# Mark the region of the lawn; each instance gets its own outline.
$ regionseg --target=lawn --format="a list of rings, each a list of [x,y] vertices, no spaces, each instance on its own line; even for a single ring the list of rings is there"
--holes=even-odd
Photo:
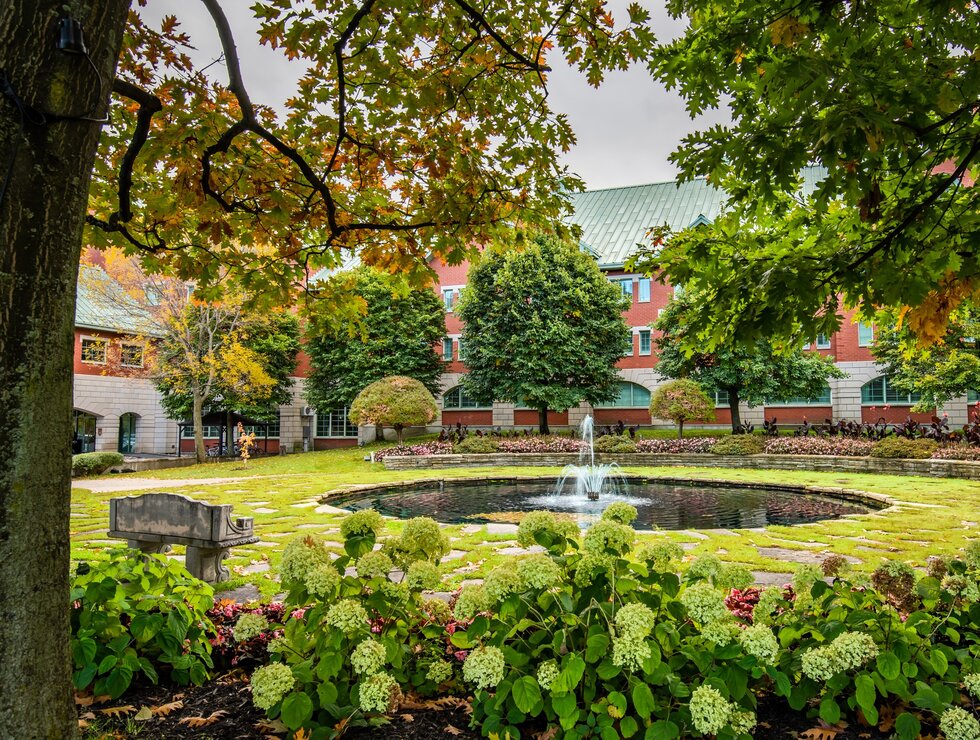
[[[885,494],[896,500],[898,506],[885,511],[809,525],[771,526],[763,530],[682,531],[647,534],[642,538],[669,538],[682,544],[690,557],[709,552],[764,573],[790,573],[799,563],[837,553],[855,559],[854,569],[870,572],[886,558],[923,564],[928,556],[952,552],[979,535],[980,483],[960,480],[897,476],[784,471],[627,467],[625,473],[764,483],[771,482],[843,487]],[[265,598],[279,593],[278,583],[272,577],[284,542],[297,533],[321,534],[335,551],[341,552],[338,524],[344,515],[319,502],[323,495],[345,486],[438,477],[455,478],[499,474],[501,470],[481,469],[386,471],[382,464],[365,462],[365,456],[379,445],[251,460],[245,467],[240,462],[210,463],[184,468],[118,476],[113,479],[140,478],[200,480],[186,487],[164,489],[211,502],[232,503],[236,514],[254,517],[258,544],[236,548],[226,563],[235,573],[221,588],[234,588],[251,582]],[[502,544],[515,541],[511,533],[488,534],[484,527],[452,525],[446,527],[454,552],[441,566],[447,587],[456,587],[465,579],[477,578],[503,556],[495,552]],[[106,539],[109,497],[126,494],[93,493],[82,480],[73,491],[71,523],[72,557],[76,560],[95,558],[113,541]],[[557,475],[558,468],[506,468],[506,475]],[[392,519],[388,532],[398,532],[401,523]],[[207,482],[225,477],[232,482]],[[174,547],[174,554],[181,555],[183,548]]]

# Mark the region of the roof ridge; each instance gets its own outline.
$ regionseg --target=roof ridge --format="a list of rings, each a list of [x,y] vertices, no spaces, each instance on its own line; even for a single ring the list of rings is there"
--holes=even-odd
[[[571,193],[573,195],[587,194],[615,190],[625,190],[637,188],[643,188],[658,185],[674,184],[678,186],[690,181],[706,181],[705,176],[699,175],[694,177],[690,180],[682,181],[675,177],[671,179],[646,183],[622,186],[613,186],[602,188],[587,189],[582,191]]]

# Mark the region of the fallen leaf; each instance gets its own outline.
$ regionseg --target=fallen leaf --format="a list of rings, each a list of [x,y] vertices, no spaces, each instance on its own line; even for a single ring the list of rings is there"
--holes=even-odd
[[[121,705],[120,706],[104,708],[97,711],[111,717],[119,717],[137,711],[134,705]]]
[[[402,720],[409,723],[414,722],[414,717],[412,714],[406,713],[402,713],[400,716]]]
[[[133,719],[137,721],[146,721],[151,719],[154,717],[154,713],[151,708],[147,706],[143,706],[136,714]]]
[[[449,734],[454,736],[459,735],[463,732],[457,728],[452,725],[447,725],[444,730]]]
[[[94,701],[94,697],[90,694],[83,695],[75,692],[74,698],[76,706],[86,707],[91,705]]]
[[[208,726],[215,723],[228,713],[224,710],[217,710],[207,717],[200,716],[184,717],[177,721],[181,724],[185,724],[193,728],[198,728]]]
[[[183,702],[179,700],[174,701],[150,708],[150,711],[155,715],[167,716],[174,711],[183,707],[184,706]]]
[[[552,726],[547,729],[534,735],[535,740],[553,740],[553,738],[557,737],[559,729],[558,726]]]
[[[96,716],[94,712],[90,711],[89,711],[80,715],[81,719],[92,720],[96,719]]]
[[[262,719],[253,726],[261,732],[272,734],[284,734],[288,729],[282,721],[278,719],[268,720],[270,719]]]
[[[799,737],[808,740],[833,740],[842,730],[832,727],[816,727],[800,733]]]
[[[84,719],[79,718],[78,721],[78,726],[80,729],[84,729],[88,727],[89,727],[89,722]]]
[[[109,695],[100,695],[92,697],[95,704],[100,704],[105,703],[111,700],[113,698]]]

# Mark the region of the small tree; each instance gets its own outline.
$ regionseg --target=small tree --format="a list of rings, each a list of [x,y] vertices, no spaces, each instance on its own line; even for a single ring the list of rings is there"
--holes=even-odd
[[[392,376],[372,383],[362,390],[353,401],[349,414],[350,420],[357,425],[372,424],[379,428],[390,427],[396,431],[398,441],[403,442],[403,431],[406,426],[424,425],[433,421],[438,413],[438,408],[432,395],[421,382],[404,376]]]
[[[728,392],[733,432],[740,431],[739,402],[745,400],[751,407],[793,397],[814,398],[820,395],[830,377],[844,377],[845,373],[834,365],[831,358],[804,352],[799,347],[787,351],[766,338],[742,343],[731,342],[712,351],[688,350],[689,331],[688,314],[697,312],[703,304],[702,296],[691,291],[672,301],[654,325],[663,334],[657,341],[659,359],[656,371],[669,378],[689,378],[707,391],[723,390]]]
[[[652,417],[671,420],[678,425],[678,438],[682,438],[684,421],[702,421],[713,417],[714,403],[697,383],[686,378],[667,382],[657,388],[651,400],[650,411]]]
[[[456,312],[464,323],[463,338],[468,373],[462,383],[471,395],[482,402],[507,401],[539,410],[539,432],[548,433],[548,410],[564,410],[586,400],[593,404],[614,399],[621,379],[615,366],[630,345],[630,333],[622,315],[626,305],[620,289],[604,277],[594,258],[577,247],[554,236],[537,235],[516,249],[487,251],[469,273],[468,282]]]

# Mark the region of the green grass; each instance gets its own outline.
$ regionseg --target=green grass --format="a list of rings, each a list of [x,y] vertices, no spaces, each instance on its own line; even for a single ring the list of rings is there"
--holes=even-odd
[[[626,467],[627,474],[769,483],[792,483],[851,488],[889,495],[899,503],[895,509],[809,525],[768,527],[763,531],[736,530],[734,535],[705,530],[706,540],[684,531],[643,535],[641,539],[666,538],[686,544],[688,558],[708,552],[759,571],[791,572],[796,563],[762,556],[758,546],[847,555],[862,561],[854,567],[867,572],[888,558],[923,564],[929,555],[951,553],[977,537],[980,517],[980,484],[971,481],[917,477],[829,473],[825,472]],[[338,528],[342,514],[315,510],[322,495],[345,486],[429,478],[461,478],[490,475],[557,475],[559,469],[531,467],[402,471],[386,471],[382,464],[364,462],[364,456],[381,445],[363,447],[251,460],[245,467],[240,462],[208,463],[185,468],[134,474],[140,478],[187,479],[233,478],[233,482],[205,483],[170,489],[207,502],[233,503],[235,515],[253,516],[259,544],[236,548],[227,563],[231,569],[268,562],[273,569],[265,573],[239,574],[220,588],[233,588],[244,583],[253,583],[268,598],[280,591],[272,576],[284,542],[297,533],[320,533],[338,553],[342,550]],[[98,558],[105,547],[109,498],[125,494],[99,494],[79,487],[72,493],[72,556],[75,560]],[[463,534],[461,524],[446,527],[453,548],[464,555],[441,566],[449,585],[456,586],[462,579],[477,577],[505,557],[495,553],[495,543],[512,541],[513,535]],[[397,534],[402,523],[391,520],[388,532]]]

